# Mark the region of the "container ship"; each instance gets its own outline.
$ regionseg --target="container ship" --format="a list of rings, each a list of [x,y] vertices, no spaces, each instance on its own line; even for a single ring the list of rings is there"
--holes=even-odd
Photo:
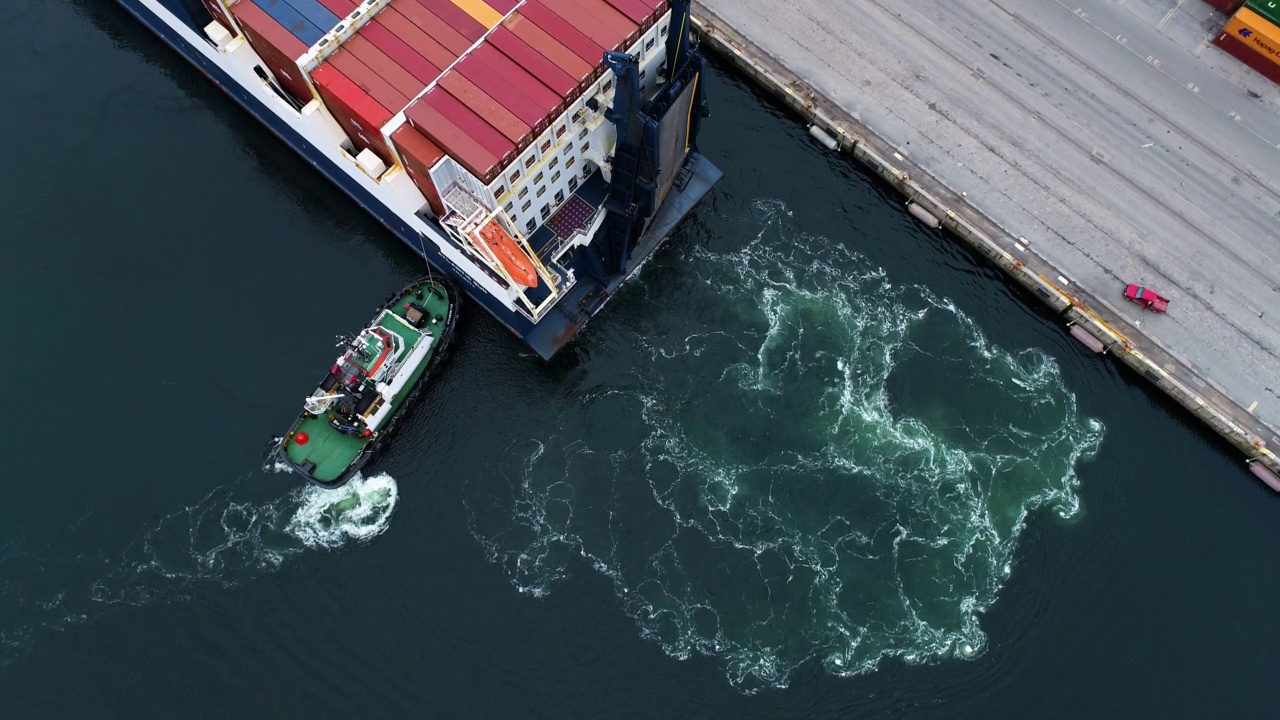
[[[575,336],[723,176],[697,149],[698,128],[708,113],[702,81],[703,60],[691,40],[687,0],[155,0],[117,0],[438,270],[454,277],[465,292],[544,358],[550,358]]]

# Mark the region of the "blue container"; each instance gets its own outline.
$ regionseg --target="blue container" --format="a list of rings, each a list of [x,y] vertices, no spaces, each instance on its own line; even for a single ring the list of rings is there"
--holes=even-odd
[[[324,33],[330,32],[338,23],[340,19],[317,0],[284,0],[300,14]]]
[[[298,39],[309,47],[319,40],[325,33],[308,20],[291,5],[284,0],[253,0],[253,3],[264,11]]]

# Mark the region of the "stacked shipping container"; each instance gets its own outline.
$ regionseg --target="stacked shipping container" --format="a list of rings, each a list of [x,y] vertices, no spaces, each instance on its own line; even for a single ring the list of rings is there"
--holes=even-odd
[[[1224,29],[1215,40],[1215,44],[1248,66],[1275,82],[1280,83],[1280,0],[1247,0],[1232,16]]]
[[[667,0],[458,0],[393,0],[310,71],[310,84],[297,63],[312,46],[357,7],[357,0],[240,0],[229,7],[246,38],[286,93],[305,105],[316,93],[349,137],[357,153],[367,148],[392,166],[398,159],[438,214],[443,208],[427,172],[447,154],[487,185],[602,75],[604,52],[627,49],[667,11]],[[401,111],[408,122],[386,139],[381,131]],[[221,9],[220,0],[203,0]]]

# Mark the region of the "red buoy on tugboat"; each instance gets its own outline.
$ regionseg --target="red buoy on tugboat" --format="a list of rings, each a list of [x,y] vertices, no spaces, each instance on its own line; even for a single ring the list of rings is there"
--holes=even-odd
[[[299,445],[306,445],[309,441],[309,435],[304,432],[300,432],[295,435],[295,442]]]

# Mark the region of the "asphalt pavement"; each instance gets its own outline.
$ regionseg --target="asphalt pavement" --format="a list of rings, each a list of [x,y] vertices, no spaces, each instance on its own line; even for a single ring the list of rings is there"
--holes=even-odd
[[[700,0],[703,6],[860,121],[1062,271],[1070,286],[1082,287],[1135,324],[1155,342],[1273,429],[1268,444],[1280,446],[1274,432],[1280,421],[1280,89],[1211,44],[1226,18],[1200,0],[919,0],[908,3],[868,0]],[[1145,312],[1122,298],[1127,283],[1146,285],[1172,300],[1167,316]]]

